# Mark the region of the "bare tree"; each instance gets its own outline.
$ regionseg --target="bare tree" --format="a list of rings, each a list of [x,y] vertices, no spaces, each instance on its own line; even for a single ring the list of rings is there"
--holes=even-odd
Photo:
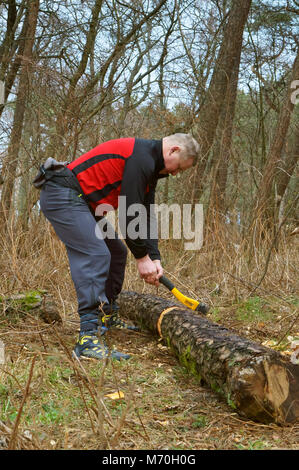
[[[22,1],[20,5],[19,4],[17,10],[16,0],[8,0],[8,7],[6,25],[6,30],[0,48],[0,79],[4,84],[4,103],[0,103],[0,118],[3,111],[7,99],[15,81],[21,62],[21,58],[24,52],[25,33],[27,26],[26,21],[23,21],[23,27],[18,37],[16,37],[18,26],[23,18],[24,12],[26,5],[26,0]]]
[[[298,49],[285,93],[285,95],[279,115],[276,127],[267,156],[262,178],[260,182],[259,188],[256,199],[256,205],[254,213],[254,219],[253,224],[255,228],[257,223],[263,234],[264,229],[273,228],[274,214],[273,181],[282,157],[282,153],[288,133],[291,117],[295,104],[292,98],[293,88],[292,90],[291,84],[299,77],[299,49]]]
[[[227,23],[224,30],[223,39],[219,51],[211,79],[209,87],[206,94],[204,102],[199,111],[199,115],[196,124],[197,137],[201,145],[202,163],[198,165],[196,183],[195,200],[199,199],[201,191],[200,182],[202,178],[209,152],[213,143],[223,103],[227,94],[227,90],[234,67],[236,67],[235,62],[235,58],[239,56],[242,47],[243,33],[251,4],[251,0],[245,0],[240,4],[238,0],[233,0]]]
[[[215,140],[213,150],[213,174],[210,197],[209,204],[209,214],[208,218],[214,229],[219,228],[224,222],[226,214],[226,197],[227,183],[228,167],[230,159],[234,118],[238,86],[239,69],[241,50],[240,48],[238,55],[236,55],[234,65],[229,83],[227,87],[225,99],[221,111]]]
[[[282,222],[287,204],[286,203],[286,199],[288,187],[293,176],[299,161],[299,127],[298,123],[294,123],[294,128],[290,130],[290,135],[286,144],[284,154],[280,162],[278,163],[276,175],[275,174],[276,193],[275,197],[276,203],[276,209],[278,213],[275,217],[275,219],[279,224]],[[295,213],[295,207],[294,209],[294,215]],[[297,217],[298,220],[298,214]]]
[[[23,127],[27,96],[29,89],[29,83],[31,71],[33,46],[34,42],[39,8],[39,0],[28,0],[27,8],[26,27],[26,37],[24,43],[24,54],[22,58],[16,104],[11,135],[6,157],[3,159],[3,178],[4,182],[1,195],[2,217],[4,220],[8,218],[11,205],[15,178],[17,166]]]

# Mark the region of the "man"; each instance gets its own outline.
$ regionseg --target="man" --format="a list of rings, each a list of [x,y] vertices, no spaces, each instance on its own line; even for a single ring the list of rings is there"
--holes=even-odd
[[[128,325],[119,318],[117,310],[116,299],[122,288],[126,264],[127,248],[113,230],[113,237],[98,237],[97,232],[97,220],[102,218],[101,208],[111,207],[117,209],[120,196],[125,196],[127,209],[134,204],[142,204],[149,214],[150,205],[154,203],[155,190],[158,179],[170,175],[174,175],[189,168],[194,164],[199,153],[199,145],[190,134],[175,134],[159,140],[151,140],[128,138],[112,140],[101,144],[68,164],[61,163],[51,158],[43,165],[34,182],[36,187],[42,187],[40,199],[41,210],[53,226],[58,236],[66,246],[70,265],[71,274],[77,294],[80,329],[79,339],[74,348],[74,353],[76,357],[101,359],[108,356],[117,359],[127,359],[131,356],[114,350],[109,351],[102,338],[97,337],[98,329],[102,336],[106,330],[114,327],[119,328],[138,329]],[[157,238],[130,237],[125,229],[125,242],[136,260],[139,275],[145,282],[157,286],[163,273]],[[125,215],[125,228],[129,226],[132,216]]]

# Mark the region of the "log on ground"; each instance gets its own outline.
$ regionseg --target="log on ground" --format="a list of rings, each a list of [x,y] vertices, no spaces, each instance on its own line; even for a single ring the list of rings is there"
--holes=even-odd
[[[16,294],[6,297],[0,297],[0,307],[2,311],[3,317],[6,316],[7,320],[12,319],[25,317],[28,315],[38,318],[49,324],[56,323],[61,323],[62,319],[59,312],[52,295],[43,290],[32,290],[24,293]]]
[[[229,406],[233,408],[239,415],[264,424],[275,423],[282,425],[293,423],[299,420],[299,366],[291,363],[285,356],[258,343],[239,336],[228,329],[175,303],[159,297],[131,292],[122,292],[119,298],[120,312],[132,320],[155,334],[159,334],[185,367],[202,382],[224,397]]]

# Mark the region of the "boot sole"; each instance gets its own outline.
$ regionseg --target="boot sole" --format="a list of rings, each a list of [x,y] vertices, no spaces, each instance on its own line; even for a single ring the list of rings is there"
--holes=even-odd
[[[80,361],[81,359],[89,361],[98,361],[108,359],[116,360],[120,362],[122,360],[129,360],[131,357],[131,355],[128,355],[128,357],[121,357],[117,358],[110,355],[106,357],[100,358],[93,357],[89,357],[82,355],[78,356],[73,350],[72,355],[72,357]]]

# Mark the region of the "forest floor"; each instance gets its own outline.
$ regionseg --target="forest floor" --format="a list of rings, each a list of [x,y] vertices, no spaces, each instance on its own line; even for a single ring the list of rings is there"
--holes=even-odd
[[[146,331],[135,332],[124,330],[110,331],[107,337],[107,345],[132,355],[128,361],[78,361],[72,358],[71,352],[77,339],[79,323],[76,311],[75,292],[69,275],[66,255],[59,242],[50,237],[44,241],[48,251],[40,251],[41,242],[19,249],[20,255],[10,248],[3,254],[1,288],[0,296],[35,289],[45,289],[52,295],[63,323],[48,324],[36,313],[38,309],[8,311],[3,307],[0,318],[0,340],[5,344],[5,362],[0,365],[0,449],[152,450],[272,450],[276,449],[299,450],[299,424],[284,426],[257,423],[240,416],[219,396],[187,372],[178,360],[159,338]],[[260,289],[250,295],[250,289],[239,281],[248,271],[251,280],[260,278],[264,265],[258,271],[235,264],[242,261],[238,253],[235,259],[214,253],[209,266],[204,252],[198,259],[198,268],[186,256],[178,260],[174,251],[165,255],[166,275],[180,281],[178,287],[188,296],[200,295],[212,305],[208,318],[225,326],[239,335],[280,350],[289,356],[291,340],[299,335],[298,312],[299,299],[296,257],[298,253],[296,244],[293,253],[281,254],[281,263],[276,256],[269,265],[269,275]],[[124,289],[150,293],[174,300],[171,293],[161,286],[158,292],[138,279],[134,260],[128,260]],[[234,267],[235,278],[227,275],[228,268]],[[199,277],[193,276],[204,266]]]
[[[70,314],[61,325],[51,326],[36,318],[33,310],[25,316],[11,317],[9,323],[2,321],[0,325],[0,339],[6,344],[6,362],[0,368],[0,448],[33,449],[70,449],[175,450],[252,450],[299,449],[299,424],[282,427],[275,424],[266,425],[243,419],[217,395],[188,374],[171,352],[159,339],[147,331],[133,332],[125,330],[111,331],[107,339],[109,345],[132,355],[129,361],[109,361],[105,364],[94,361],[76,361],[70,356],[75,341],[74,314]],[[247,305],[214,309],[209,315],[240,335],[247,336],[259,342],[272,341],[279,338],[277,324],[269,312],[253,322],[249,315],[257,314]],[[254,308],[263,300],[255,296]],[[286,339],[281,347],[287,351],[288,343]]]

